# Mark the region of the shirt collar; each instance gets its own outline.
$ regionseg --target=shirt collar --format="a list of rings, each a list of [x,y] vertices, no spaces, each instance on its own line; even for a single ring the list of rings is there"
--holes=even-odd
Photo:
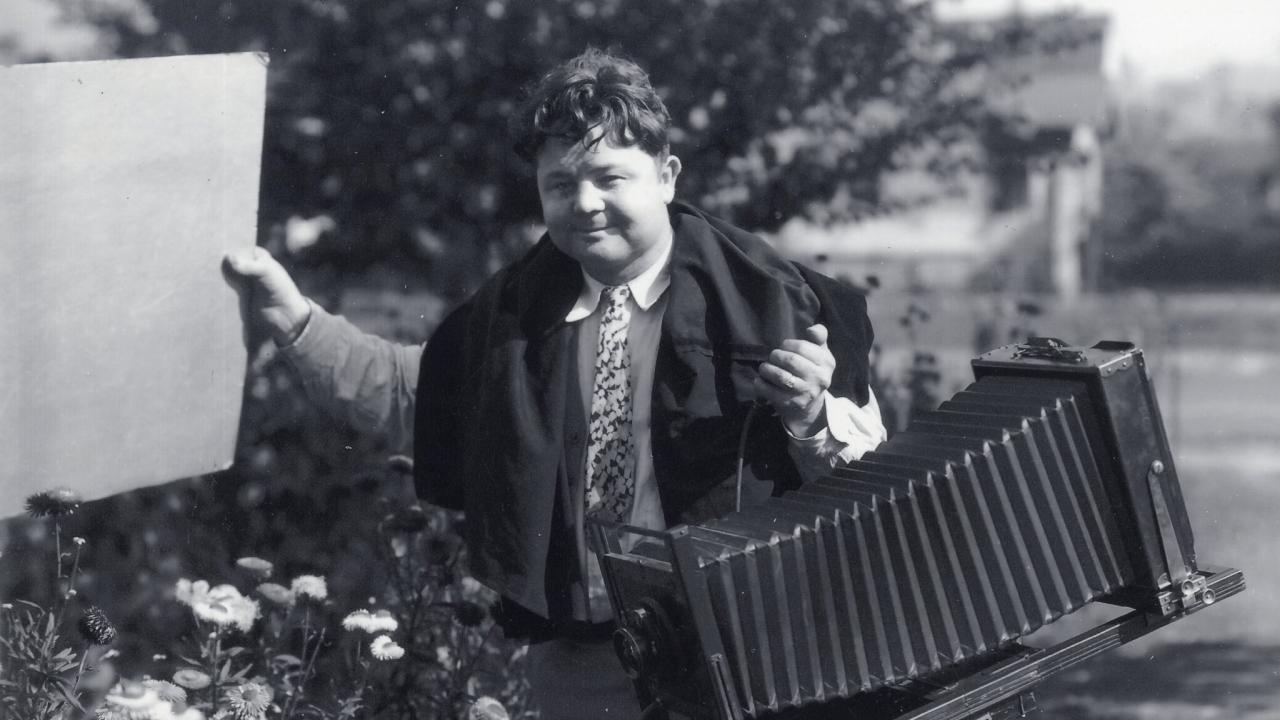
[[[626,284],[634,301],[643,310],[648,310],[662,295],[670,284],[670,264],[673,242],[669,240],[666,247],[658,259],[646,270]],[[565,318],[565,322],[577,322],[591,315],[596,309],[599,303],[601,293],[605,285],[589,275],[583,269],[582,274],[584,281],[582,290],[577,300]]]

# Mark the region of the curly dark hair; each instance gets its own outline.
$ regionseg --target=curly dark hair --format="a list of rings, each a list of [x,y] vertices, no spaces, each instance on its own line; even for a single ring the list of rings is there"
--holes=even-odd
[[[616,54],[589,47],[583,53],[560,64],[543,76],[530,90],[524,103],[513,118],[512,132],[516,154],[532,163],[546,140],[556,138],[577,141],[586,139],[598,128],[604,131],[592,137],[593,144],[605,138],[620,146],[628,147],[637,145],[656,158],[669,152],[669,131],[671,119],[667,108],[652,86],[647,73],[635,63]]]

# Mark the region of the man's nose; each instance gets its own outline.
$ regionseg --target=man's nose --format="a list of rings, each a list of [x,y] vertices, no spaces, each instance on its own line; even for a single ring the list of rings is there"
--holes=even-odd
[[[604,210],[603,198],[601,191],[591,182],[583,182],[578,184],[575,194],[574,201],[574,209],[579,212],[584,213],[592,213]]]

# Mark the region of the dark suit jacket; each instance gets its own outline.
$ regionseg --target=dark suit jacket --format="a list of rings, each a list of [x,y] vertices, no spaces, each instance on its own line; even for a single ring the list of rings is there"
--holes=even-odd
[[[470,567],[475,576],[533,615],[554,620],[564,613],[555,599],[567,592],[577,552],[557,500],[558,488],[566,487],[565,426],[573,382],[574,327],[563,320],[583,287],[580,266],[544,238],[522,258],[490,279],[471,299],[448,316],[428,342],[421,366],[415,427],[416,482],[419,495],[428,502],[465,511]],[[651,428],[655,475],[668,524],[704,519],[689,514],[735,467],[739,435],[754,398],[752,385],[757,367],[773,349],[817,321],[827,325],[837,368],[831,391],[864,404],[868,398],[867,356],[873,337],[862,293],[785,259],[759,238],[679,202],[670,209],[675,232],[669,293],[655,370]],[[798,485],[799,475],[787,453],[787,438],[779,420],[763,415],[752,424],[747,458],[754,475],[784,489]]]

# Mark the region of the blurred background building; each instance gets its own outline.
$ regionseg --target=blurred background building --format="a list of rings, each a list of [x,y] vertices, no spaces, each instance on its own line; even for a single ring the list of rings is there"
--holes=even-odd
[[[800,218],[791,219],[775,236],[780,248],[837,276],[853,277],[871,270],[886,286],[935,290],[998,290],[1012,288],[1027,292],[1046,292],[1063,301],[1072,302],[1087,285],[1090,243],[1103,210],[1103,140],[1115,132],[1115,102],[1103,70],[1103,49],[1107,28],[1106,15],[1026,15],[1018,13],[985,20],[954,21],[947,29],[955,32],[958,43],[1004,36],[1012,40],[1009,54],[982,71],[979,80],[992,102],[1017,119],[1009,126],[979,136],[978,163],[942,189],[932,177],[903,173],[886,177],[887,192],[897,204],[859,221],[825,226]]]

